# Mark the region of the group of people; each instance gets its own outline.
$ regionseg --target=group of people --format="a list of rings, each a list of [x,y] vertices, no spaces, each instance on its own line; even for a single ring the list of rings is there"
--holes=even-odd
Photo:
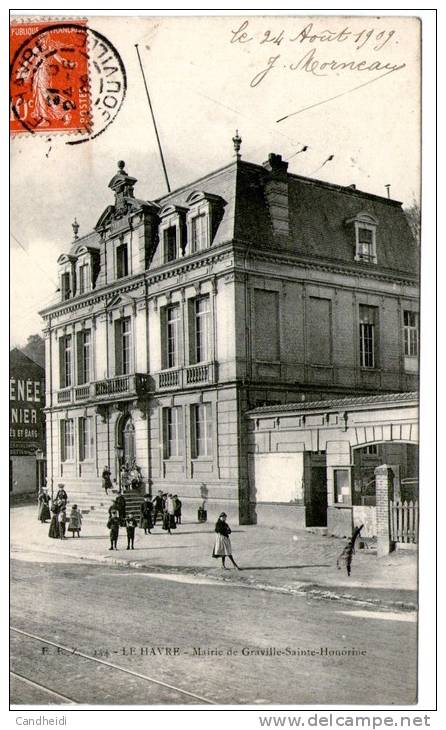
[[[67,530],[72,533],[72,537],[80,537],[82,522],[82,515],[76,504],[72,504],[69,515],[67,511],[68,496],[63,484],[59,484],[56,496],[52,500],[45,488],[40,491],[38,497],[38,520],[44,524],[50,519],[50,523],[48,535],[50,538],[65,539]]]
[[[138,526],[144,530],[144,534],[151,534],[151,530],[156,526],[158,519],[162,520],[162,528],[170,534],[181,522],[182,503],[176,494],[164,493],[160,490],[153,499],[147,493],[140,506],[139,521],[135,512],[126,513],[126,501],[123,495],[119,493],[109,509],[109,517],[107,524],[110,534],[110,550],[117,550],[119,531],[120,527],[125,527],[127,539],[127,550],[134,549],[135,530]],[[80,537],[82,522],[82,515],[76,504],[72,505],[69,515],[67,513],[68,496],[63,484],[59,484],[56,496],[52,500],[45,488],[40,491],[38,497],[38,520],[44,524],[50,519],[50,525],[48,534],[50,538],[64,539],[67,531],[72,533],[72,537]],[[226,565],[226,557],[230,560],[236,569],[240,570],[232,555],[232,548],[230,538],[231,530],[227,522],[227,515],[223,511],[219,516],[215,526],[216,535],[212,557],[222,559],[222,569],[228,569]]]
[[[127,515],[126,510],[126,501],[123,495],[119,494],[113,502],[109,509],[109,518],[106,526],[110,531],[110,550],[117,549],[117,544],[120,527],[125,527],[127,536],[127,549],[134,549],[135,528],[139,527],[144,530],[144,534],[151,534],[152,529],[156,526],[158,519],[161,519],[162,529],[171,534],[172,529],[176,529],[177,525],[181,524],[181,515],[182,503],[177,494],[164,493],[160,490],[153,499],[147,493],[140,506],[139,521],[136,514],[132,512]]]

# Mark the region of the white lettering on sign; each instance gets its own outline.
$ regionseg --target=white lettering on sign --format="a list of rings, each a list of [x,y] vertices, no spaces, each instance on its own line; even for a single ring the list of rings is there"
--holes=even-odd
[[[38,381],[10,378],[10,382],[9,395],[10,401],[39,402],[41,401],[41,383]]]

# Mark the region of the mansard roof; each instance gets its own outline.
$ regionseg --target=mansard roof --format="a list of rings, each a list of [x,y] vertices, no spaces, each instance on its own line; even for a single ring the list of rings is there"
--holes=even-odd
[[[290,236],[292,247],[287,249],[287,253],[294,251],[297,256],[364,267],[364,263],[354,262],[354,237],[348,222],[354,220],[372,223],[377,226],[377,249],[378,263],[375,269],[386,269],[393,273],[416,275],[418,264],[419,252],[400,202],[356,189],[351,186],[342,186],[293,174],[288,174]],[[239,160],[156,200],[161,207],[169,205],[190,206],[198,190],[220,198],[223,206],[223,216],[214,237],[213,246],[232,240],[251,242],[257,247],[277,251],[270,217],[265,197],[265,185],[270,176],[263,166]]]

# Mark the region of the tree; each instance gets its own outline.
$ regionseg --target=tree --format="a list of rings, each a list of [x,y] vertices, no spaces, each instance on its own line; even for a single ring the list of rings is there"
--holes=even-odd
[[[45,367],[45,343],[43,338],[38,334],[33,334],[28,337],[27,342],[25,346],[21,348],[22,352],[32,359],[37,363],[43,367]]]
[[[421,213],[419,204],[414,200],[410,207],[406,208],[404,211],[410,227],[413,236],[418,246],[420,245],[421,233]]]

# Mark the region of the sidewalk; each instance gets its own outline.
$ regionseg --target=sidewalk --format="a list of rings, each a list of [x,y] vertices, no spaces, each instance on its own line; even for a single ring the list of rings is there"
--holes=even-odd
[[[345,540],[281,527],[245,526],[234,525],[231,539],[234,557],[243,570],[222,570],[221,561],[211,558],[214,539],[214,523],[184,523],[170,535],[157,526],[151,535],[144,535],[142,530],[136,529],[135,550],[127,552],[125,528],[121,528],[118,543],[118,551],[109,551],[108,530],[85,517],[80,539],[69,537],[62,541],[48,538],[49,523],[44,525],[37,521],[37,507],[18,506],[11,509],[11,553],[30,553],[35,560],[44,554],[59,559],[63,557],[90,560],[112,565],[125,565],[157,573],[178,575],[222,581],[257,590],[271,590],[286,593],[305,594],[309,597],[352,602],[364,605],[386,608],[415,610],[417,602],[417,552],[399,550],[379,560],[373,550],[359,550],[353,557],[351,576],[336,568],[336,559],[345,545]]]

